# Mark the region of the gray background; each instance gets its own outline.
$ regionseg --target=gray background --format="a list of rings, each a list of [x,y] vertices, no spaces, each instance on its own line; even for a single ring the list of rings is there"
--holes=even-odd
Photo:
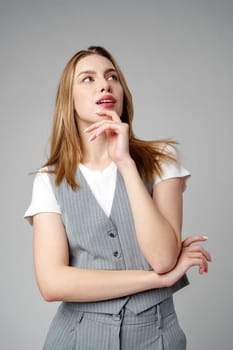
[[[204,234],[210,236],[206,246],[212,254],[213,259],[208,276],[198,276],[196,268],[189,272],[190,286],[176,294],[175,298],[180,322],[188,337],[188,350],[205,349],[232,349],[233,340],[232,323],[232,294],[232,178],[232,72],[233,52],[232,41],[233,1],[190,0],[112,1],[68,1],[0,0],[0,38],[1,50],[0,79],[1,89],[0,100],[1,204],[1,229],[0,348],[4,350],[41,349],[48,327],[58,305],[44,302],[39,294],[34,277],[32,254],[32,229],[22,218],[30,201],[33,176],[27,175],[42,164],[46,158],[56,89],[61,72],[68,59],[78,50],[92,44],[104,45],[112,51],[122,68],[134,97],[135,111],[134,130],[139,137],[147,139],[170,137],[178,139],[184,165],[193,173],[185,195],[184,236],[191,234]]]

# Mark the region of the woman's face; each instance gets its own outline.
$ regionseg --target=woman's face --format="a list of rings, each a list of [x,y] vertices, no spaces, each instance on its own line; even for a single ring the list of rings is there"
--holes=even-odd
[[[79,126],[87,127],[90,124],[100,120],[105,117],[97,115],[96,112],[106,112],[109,110],[114,110],[120,117],[123,109],[123,98],[124,94],[123,89],[119,81],[117,73],[111,61],[104,57],[97,54],[92,54],[79,60],[76,66],[73,87],[73,91],[74,109],[75,109]]]

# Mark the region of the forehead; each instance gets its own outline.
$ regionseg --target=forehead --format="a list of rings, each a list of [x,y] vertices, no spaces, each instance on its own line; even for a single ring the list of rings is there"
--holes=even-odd
[[[96,54],[93,54],[89,55],[80,59],[77,63],[75,69],[76,74],[77,74],[83,71],[95,71],[100,70],[115,69],[115,68],[111,61],[107,58],[103,56]]]

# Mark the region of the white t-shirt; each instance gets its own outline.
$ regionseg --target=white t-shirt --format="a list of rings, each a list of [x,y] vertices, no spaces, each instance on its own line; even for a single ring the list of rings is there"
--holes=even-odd
[[[109,166],[102,171],[96,170],[91,170],[82,164],[78,165],[81,171],[98,202],[108,217],[110,214],[115,191],[117,168],[113,161]],[[54,192],[47,173],[43,172],[38,172],[35,177],[33,185],[32,197],[30,205],[24,215],[24,216],[32,225],[33,221],[32,219],[35,214],[45,212],[62,213],[55,197]],[[163,174],[162,177],[157,176],[154,181],[154,185],[158,184],[162,181],[173,178],[182,177],[184,178],[184,189],[185,191],[187,178],[191,175],[189,171],[182,166],[179,162],[171,161],[163,164],[162,169]]]

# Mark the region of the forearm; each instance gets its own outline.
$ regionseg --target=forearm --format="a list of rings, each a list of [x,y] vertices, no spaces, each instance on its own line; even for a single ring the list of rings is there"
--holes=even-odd
[[[132,270],[120,270],[116,271],[108,270],[97,270],[83,269],[69,266],[69,262],[70,258],[67,238],[61,216],[62,215],[50,213],[42,213],[34,216],[34,263],[37,282],[42,295],[47,301],[75,301],[80,302],[85,301],[89,302],[93,301],[106,300],[125,296],[151,289],[163,287],[163,276],[156,275],[154,271]]]
[[[159,211],[152,199],[140,177],[135,164],[132,160],[129,160],[119,165],[119,169],[124,179],[125,184],[131,207],[135,226],[136,233],[139,245],[144,256],[156,272],[160,273],[164,273],[172,269],[175,265],[180,252],[181,243],[178,240],[174,230],[167,220],[165,218]]]
[[[153,271],[135,270],[114,271],[106,270],[95,270],[83,269],[62,265],[47,269],[43,271],[38,268],[36,269],[37,279],[43,297],[48,301],[86,302],[102,301],[126,296],[152,289],[169,287],[176,283],[191,267],[198,266],[201,274],[208,271],[208,264],[211,260],[210,254],[200,245],[193,245],[193,243],[200,241],[206,241],[206,236],[194,236],[186,239],[183,243],[182,250],[175,268],[171,271],[163,275],[157,274]]]
[[[155,288],[164,287],[165,278],[156,274],[152,271],[134,270],[115,271],[105,270],[93,270],[83,269],[67,266],[62,266],[52,269],[43,275],[43,280],[37,277],[38,282],[41,293],[45,300],[50,301],[88,302],[100,301],[122,297]]]

